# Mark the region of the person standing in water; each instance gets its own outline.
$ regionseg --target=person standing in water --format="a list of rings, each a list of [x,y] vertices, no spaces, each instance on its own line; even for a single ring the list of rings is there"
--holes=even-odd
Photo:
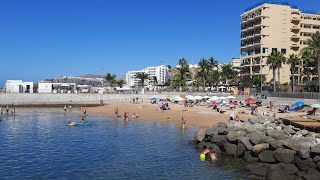
[[[187,121],[184,119],[184,118],[183,116],[180,122],[182,125],[183,130],[186,126]]]
[[[117,106],[114,111],[114,117],[116,118],[120,117],[119,116],[118,112],[119,113]]]
[[[83,113],[85,116],[87,113],[87,108],[85,106]]]
[[[67,111],[67,106],[65,104],[64,109],[63,107],[65,114]]]
[[[3,114],[3,110],[1,105],[0,110],[0,114],[2,115]]]
[[[126,112],[124,114],[124,120],[127,121],[129,120],[129,114],[130,113]]]
[[[9,112],[9,108],[10,107],[6,106],[6,111],[7,115]]]

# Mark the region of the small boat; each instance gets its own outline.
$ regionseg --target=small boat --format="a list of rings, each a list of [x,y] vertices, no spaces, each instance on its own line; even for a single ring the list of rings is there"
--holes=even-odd
[[[69,127],[70,126],[74,126],[77,125],[76,122],[68,122]]]

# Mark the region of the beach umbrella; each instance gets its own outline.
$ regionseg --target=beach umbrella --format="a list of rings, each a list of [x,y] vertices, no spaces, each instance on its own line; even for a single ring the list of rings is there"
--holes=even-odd
[[[226,97],[221,97],[218,99],[223,100],[229,99]]]
[[[300,107],[304,105],[304,102],[297,102],[296,101],[295,106]]]
[[[250,98],[246,98],[245,101],[250,102],[254,102],[254,99],[249,97]]]
[[[228,104],[233,105],[237,105],[237,102],[231,102]]]
[[[219,97],[215,96],[212,96],[210,99],[214,101],[219,100]]]
[[[320,108],[320,104],[313,104],[309,106],[313,107],[311,108]]]
[[[157,98],[152,98],[149,100],[156,101],[157,101]]]
[[[237,98],[233,96],[229,96],[226,98],[231,99],[235,99]]]
[[[184,97],[187,98],[187,99],[193,97],[192,95],[188,95]]]

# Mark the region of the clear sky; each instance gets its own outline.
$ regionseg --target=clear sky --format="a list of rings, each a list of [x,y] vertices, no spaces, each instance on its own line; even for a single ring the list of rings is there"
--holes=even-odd
[[[36,81],[66,75],[100,74],[113,73],[121,77],[129,70],[137,70],[147,66],[165,64],[176,65],[179,58],[185,57],[190,63],[197,63],[201,57],[208,58],[212,56],[221,62],[229,62],[231,58],[239,56],[240,38],[240,16],[246,8],[261,0],[130,0],[0,0],[0,87],[8,79],[20,79],[28,81]],[[320,0],[288,0],[292,4],[297,5],[301,9],[306,9],[314,11],[320,11]]]

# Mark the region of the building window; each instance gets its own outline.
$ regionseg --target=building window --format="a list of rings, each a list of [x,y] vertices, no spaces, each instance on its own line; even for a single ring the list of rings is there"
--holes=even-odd
[[[286,54],[286,49],[281,49],[281,53],[284,54]]]
[[[263,48],[263,52],[264,54],[268,54],[268,48]]]
[[[277,52],[277,48],[272,48],[272,52]]]

